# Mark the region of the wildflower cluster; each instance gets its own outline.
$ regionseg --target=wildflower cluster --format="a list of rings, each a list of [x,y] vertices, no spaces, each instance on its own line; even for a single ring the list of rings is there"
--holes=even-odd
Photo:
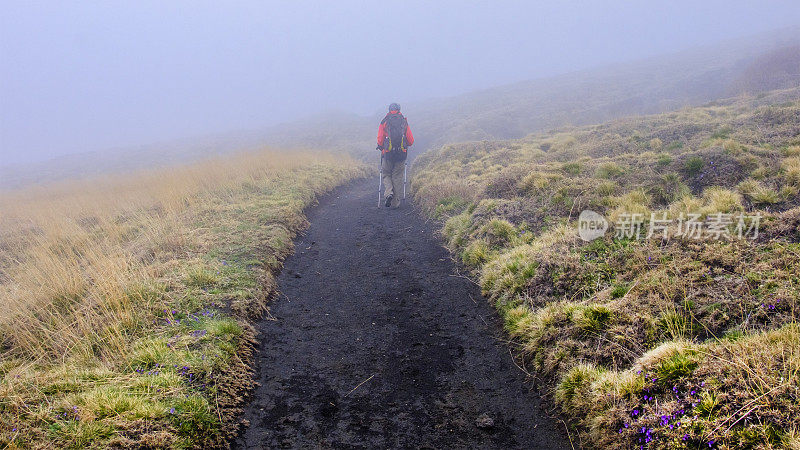
[[[72,406],[71,408],[67,408],[62,411],[56,414],[56,418],[60,420],[64,420],[69,421],[71,420],[76,421],[80,421],[79,410],[77,406]]]
[[[664,380],[660,380],[657,375],[648,373],[642,374],[641,369],[637,374],[644,377],[646,382],[645,386],[637,397],[638,401],[628,412],[629,419],[623,422],[618,430],[619,435],[628,434],[634,439],[640,450],[647,448],[659,448],[670,445],[715,448],[716,442],[710,439],[703,439],[692,425],[699,418],[696,409],[701,401],[701,389],[705,387],[704,381],[698,386],[673,384],[669,386],[664,386]],[[675,430],[682,432],[676,443]]]
[[[765,309],[768,313],[771,312],[777,312],[782,305],[787,305],[787,303],[782,304],[782,298],[777,298],[772,301],[767,300],[767,301],[761,303],[761,307]]]
[[[146,370],[146,368],[145,368],[140,367],[133,370],[138,373],[144,375],[152,376],[156,376],[160,374],[163,368],[160,363],[155,363],[151,369],[152,370]]]
[[[176,310],[170,310],[166,309],[162,311],[166,317],[165,318],[166,325],[172,326],[176,326],[181,324],[198,323],[207,318],[211,318],[216,315],[215,311],[207,308],[199,312],[184,315]]]

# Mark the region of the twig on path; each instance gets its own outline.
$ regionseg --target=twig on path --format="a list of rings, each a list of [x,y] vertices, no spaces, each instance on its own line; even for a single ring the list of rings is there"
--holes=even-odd
[[[375,373],[360,383],[344,396],[345,397],[347,397],[362,385],[372,379],[377,373]]]
[[[509,352],[513,364],[524,373],[525,373],[527,377],[532,377],[532,375],[525,369],[518,364],[517,363],[513,354],[510,348],[509,347]]]
[[[573,450],[575,449],[572,438],[567,425],[563,420],[558,420],[563,423],[567,432],[569,440],[570,440],[570,444]]]
[[[462,278],[477,286],[481,285],[470,277],[461,274],[458,270],[459,269],[455,269],[456,274],[451,274],[448,276],[453,277]]]

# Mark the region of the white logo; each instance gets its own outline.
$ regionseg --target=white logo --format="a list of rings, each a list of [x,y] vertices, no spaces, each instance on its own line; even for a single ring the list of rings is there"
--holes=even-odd
[[[589,210],[583,210],[578,217],[578,229],[579,235],[584,241],[588,242],[603,236],[609,227],[607,220],[599,213]]]

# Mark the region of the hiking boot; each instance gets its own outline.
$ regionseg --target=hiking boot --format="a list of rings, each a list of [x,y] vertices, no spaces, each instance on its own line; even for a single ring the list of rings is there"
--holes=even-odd
[[[390,207],[392,203],[393,197],[393,195],[389,195],[387,198],[386,196],[385,207]]]

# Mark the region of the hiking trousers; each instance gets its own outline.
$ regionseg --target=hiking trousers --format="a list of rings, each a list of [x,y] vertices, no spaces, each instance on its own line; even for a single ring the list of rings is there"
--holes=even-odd
[[[384,198],[394,195],[392,206],[396,206],[399,205],[402,194],[404,168],[405,160],[393,161],[388,157],[384,157],[383,160],[382,169],[383,183],[385,187],[384,194]]]

